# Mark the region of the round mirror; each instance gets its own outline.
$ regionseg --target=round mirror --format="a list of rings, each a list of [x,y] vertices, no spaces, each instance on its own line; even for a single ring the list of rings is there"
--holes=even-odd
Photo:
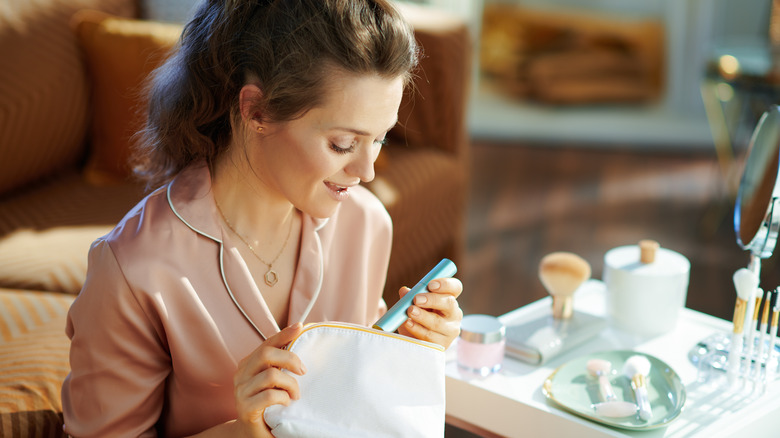
[[[773,106],[762,115],[752,135],[735,205],[734,222],[738,245],[749,251],[758,258],[767,258],[771,256],[776,244],[780,219],[780,187],[778,183],[778,152],[780,148],[780,106]]]

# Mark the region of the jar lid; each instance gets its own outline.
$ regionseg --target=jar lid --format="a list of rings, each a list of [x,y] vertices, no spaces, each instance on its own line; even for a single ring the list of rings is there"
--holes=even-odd
[[[474,343],[486,344],[499,342],[504,339],[505,331],[505,327],[496,317],[488,315],[472,314],[463,317],[461,324],[461,331],[460,336],[463,340]]]
[[[647,263],[643,262],[642,250],[639,245],[629,245],[611,249],[606,254],[604,259],[605,265],[611,269],[629,271],[633,274],[637,275],[654,276],[662,276],[680,274],[690,271],[690,261],[684,256],[674,251],[664,248],[657,248],[651,262]]]

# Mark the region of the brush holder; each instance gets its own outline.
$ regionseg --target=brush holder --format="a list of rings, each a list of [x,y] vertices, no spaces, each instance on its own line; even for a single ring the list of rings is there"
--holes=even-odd
[[[730,336],[726,333],[717,332],[701,340],[688,351],[688,359],[697,369],[697,380],[702,383],[708,383],[727,384],[725,379],[728,368],[728,359],[731,341]],[[740,377],[747,373],[749,375],[751,367],[754,373],[756,366],[766,369],[767,364],[772,363],[769,359],[770,351],[774,351],[774,354],[780,356],[780,344],[775,345],[768,339],[762,340],[760,336],[755,336],[751,355],[748,359],[745,349],[741,353],[738,361]],[[772,381],[780,378],[780,363],[775,361],[774,377]],[[759,348],[761,341],[766,345],[763,354],[759,357],[758,352],[763,350]]]

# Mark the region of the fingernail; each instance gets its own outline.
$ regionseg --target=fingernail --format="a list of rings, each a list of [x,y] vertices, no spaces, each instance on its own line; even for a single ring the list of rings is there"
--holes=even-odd
[[[417,295],[419,296],[415,297],[415,304],[420,305],[427,303],[427,297],[424,295]]]
[[[407,320],[406,325],[408,328],[412,328],[414,326],[414,322],[411,320]]]
[[[301,364],[301,370],[303,374],[306,374],[307,373],[307,369],[304,364]]]
[[[435,281],[431,281],[428,285],[428,289],[432,291],[438,290],[441,287],[440,282],[433,280]]]
[[[415,307],[412,307],[411,309],[411,313],[413,316],[417,316],[421,313],[420,312],[419,308]]]

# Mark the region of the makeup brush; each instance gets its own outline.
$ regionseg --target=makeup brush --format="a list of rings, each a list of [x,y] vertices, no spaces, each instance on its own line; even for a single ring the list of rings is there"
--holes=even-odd
[[[569,319],[573,313],[573,294],[591,275],[591,268],[589,263],[578,255],[568,252],[556,252],[547,255],[541,260],[539,268],[539,278],[553,300],[553,318],[558,319]]]
[[[766,368],[764,384],[764,391],[766,387],[774,381],[778,363],[778,355],[775,346],[777,341],[778,329],[778,321],[780,314],[780,306],[778,303],[778,295],[780,291],[774,289],[772,292],[770,303],[772,310],[768,346],[769,350],[766,364]]]
[[[602,401],[607,402],[617,401],[617,397],[614,391],[607,376],[611,373],[612,367],[611,362],[601,359],[591,359],[586,364],[586,369],[589,375],[598,379],[599,387],[599,394]]]
[[[745,372],[746,377],[748,377],[752,368],[753,352],[755,337],[757,331],[756,328],[758,324],[760,309],[760,304],[763,297],[763,291],[761,288],[757,288],[755,294],[755,300],[751,300],[748,305],[748,314],[752,311],[752,319],[744,326],[745,338],[745,349],[744,360],[746,361]]]
[[[748,303],[752,303],[753,299],[758,283],[758,279],[752,271],[746,268],[741,268],[734,273],[733,280],[737,294],[733,319],[733,329],[729,351],[727,371],[729,385],[736,383],[739,374],[740,358],[743,348],[743,334],[745,318],[748,311]]]
[[[762,362],[764,362],[765,346],[768,336],[771,295],[771,291],[766,291],[762,302],[760,311],[761,315],[759,324],[757,328],[759,332],[758,336],[758,349],[756,355],[756,359],[754,377],[756,384],[755,388],[759,387],[757,384],[760,380],[762,366]]]
[[[639,408],[639,415],[642,420],[649,421],[652,417],[652,410],[648,397],[647,380],[651,367],[650,361],[645,356],[639,355],[633,355],[627,359],[623,370],[624,374],[631,380],[631,385],[634,391],[637,404]]]
[[[771,335],[769,342],[769,350],[766,368],[765,383],[765,388],[774,381],[778,363],[778,354],[776,350],[776,346],[778,338],[778,321],[780,314],[780,303],[778,303],[778,295],[780,291],[774,290],[772,294],[771,305],[772,303],[772,314],[770,327]]]

